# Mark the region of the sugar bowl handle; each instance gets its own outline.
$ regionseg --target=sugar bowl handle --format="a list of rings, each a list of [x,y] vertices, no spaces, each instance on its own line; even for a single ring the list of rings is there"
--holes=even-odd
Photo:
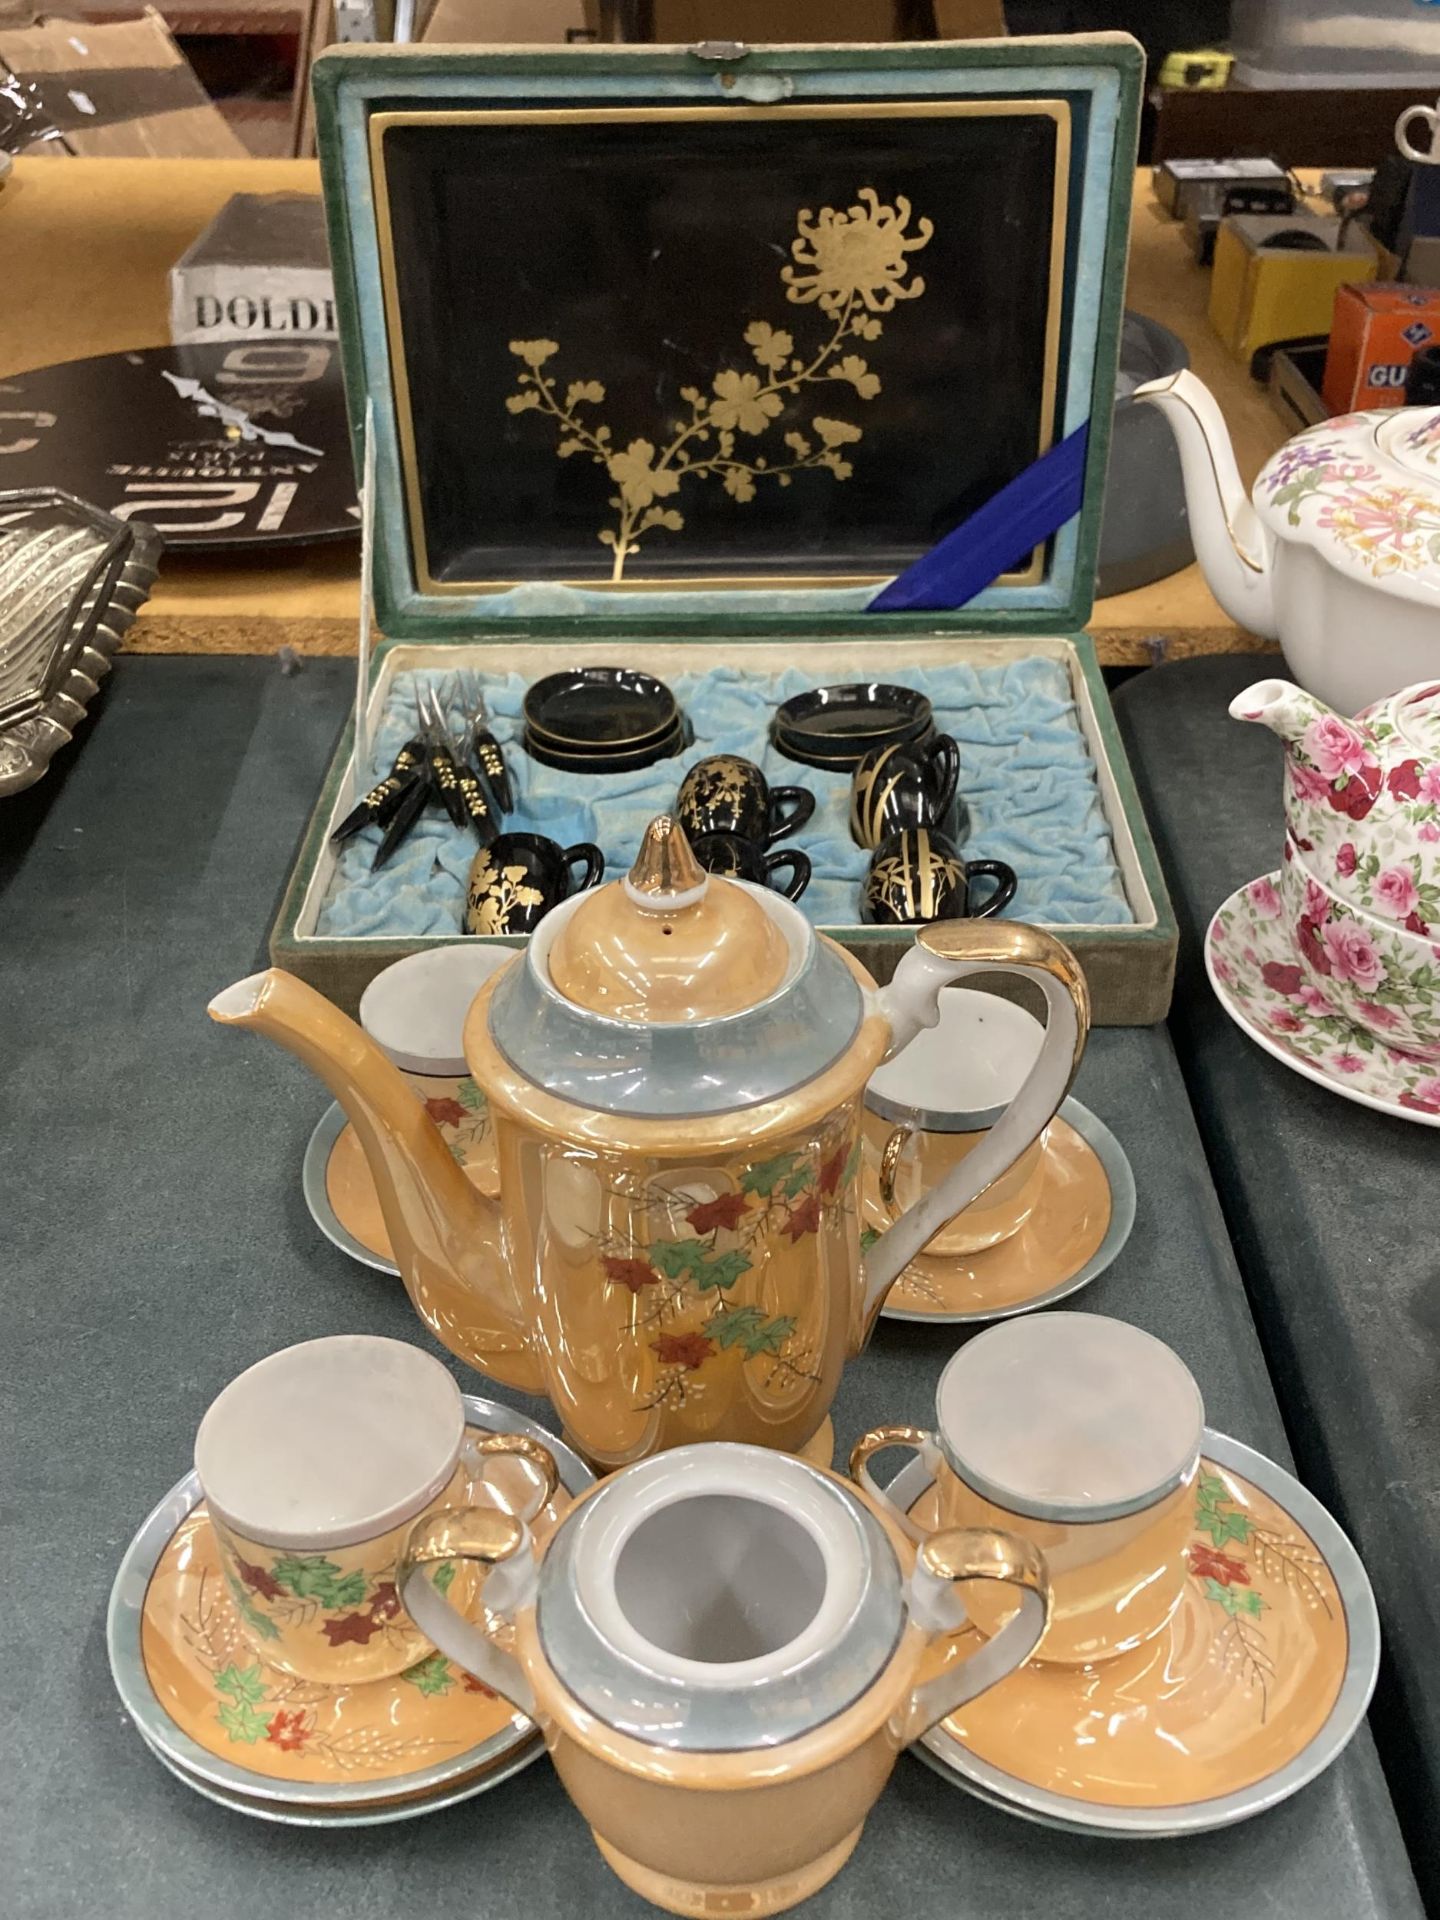
[[[906,1597],[911,1621],[929,1633],[936,1647],[971,1625],[958,1587],[973,1580],[1000,1581],[1016,1589],[1019,1608],[1000,1630],[964,1658],[948,1661],[940,1672],[914,1686],[905,1704],[898,1731],[906,1745],[1024,1664],[1039,1645],[1049,1621],[1052,1595],[1044,1558],[1036,1547],[1015,1535],[991,1529],[951,1529],[930,1535],[920,1547]]]
[[[851,1478],[876,1500],[883,1504],[908,1537],[920,1544],[928,1536],[875,1480],[870,1470],[869,1461],[877,1454],[888,1449],[903,1447],[917,1451],[933,1480],[940,1467],[942,1457],[936,1435],[914,1426],[893,1424],[873,1427],[856,1442],[849,1457],[848,1469]]]
[[[945,987],[990,972],[1012,973],[1034,982],[1044,994],[1048,1014],[1044,1039],[1037,1061],[1009,1106],[983,1139],[937,1186],[920,1196],[867,1251],[858,1340],[864,1345],[893,1282],[935,1235],[1008,1171],[1048,1124],[1068,1092],[1084,1048],[1090,1017],[1088,988],[1078,961],[1059,941],[1043,930],[1018,922],[997,923],[972,919],[935,922],[919,930],[915,946],[903,957],[889,986],[879,995],[879,1008],[892,1024],[891,1054],[898,1051],[922,1029],[939,1022],[939,994]]]
[[[554,1457],[541,1443],[522,1433],[496,1433],[471,1444],[482,1460],[499,1455],[518,1456],[540,1472],[542,1486],[523,1517],[493,1506],[442,1509],[422,1517],[412,1529],[402,1548],[396,1578],[397,1590],[412,1619],[441,1652],[526,1713],[534,1713],[534,1694],[519,1662],[493,1638],[488,1623],[496,1617],[509,1618],[535,1598],[536,1568],[529,1522],[552,1500],[560,1481]],[[462,1617],[422,1570],[460,1559],[472,1561],[487,1569],[484,1583],[485,1627]]]

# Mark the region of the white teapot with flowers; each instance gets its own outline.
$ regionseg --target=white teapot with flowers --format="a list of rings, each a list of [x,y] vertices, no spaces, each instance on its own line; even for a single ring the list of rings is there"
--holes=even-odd
[[[1440,1058],[1440,680],[1411,686],[1347,720],[1289,681],[1267,680],[1250,687],[1231,703],[1231,716],[1268,725],[1286,744],[1285,808],[1287,828],[1280,902],[1298,962],[1319,1002],[1384,1043],[1428,1060]]]
[[[1279,639],[1289,668],[1304,688],[1347,716],[1402,687],[1440,673],[1440,410],[1406,407],[1341,415],[1291,438],[1263,467],[1248,498],[1241,482],[1223,417],[1210,391],[1190,371],[1138,387],[1135,397],[1159,406],[1173,429],[1181,458],[1190,526],[1198,559],[1214,596],[1233,619],[1260,636]]]

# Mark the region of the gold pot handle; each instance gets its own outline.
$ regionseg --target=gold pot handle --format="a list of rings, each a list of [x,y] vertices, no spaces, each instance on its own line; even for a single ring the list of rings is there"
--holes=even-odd
[[[949,1529],[929,1536],[919,1550],[909,1589],[910,1617],[939,1643],[970,1627],[970,1620],[956,1586],[974,1580],[1000,1581],[1016,1589],[1021,1603],[1015,1615],[995,1634],[965,1658],[947,1663],[942,1671],[912,1688],[900,1733],[906,1745],[1025,1663],[1037,1649],[1050,1620],[1051,1590],[1043,1555],[1033,1544],[1015,1535],[992,1529]]]
[[[892,1053],[905,1045],[921,1028],[938,1024],[940,992],[947,986],[993,971],[1014,973],[1039,985],[1046,999],[1047,1022],[1040,1054],[1014,1099],[976,1147],[935,1186],[906,1209],[866,1252],[860,1331],[863,1346],[894,1281],[931,1239],[1008,1171],[1052,1119],[1069,1090],[1083,1052],[1090,1020],[1088,987],[1078,961],[1057,939],[1043,930],[1020,923],[969,919],[937,922],[919,929],[915,947],[905,955],[879,1002],[893,1029]]]
[[[520,1610],[533,1603],[537,1580],[536,1563],[527,1520],[492,1506],[441,1509],[422,1516],[413,1526],[402,1547],[395,1579],[400,1598],[421,1632],[462,1669],[489,1685],[523,1713],[534,1714],[536,1700],[520,1663],[496,1637]],[[484,1567],[484,1625],[463,1617],[423,1573],[422,1569],[463,1559]],[[543,1493],[533,1512],[548,1505],[559,1484],[558,1468],[549,1450],[526,1434],[504,1433],[485,1436],[473,1449],[485,1458],[507,1454],[524,1458],[541,1472]]]

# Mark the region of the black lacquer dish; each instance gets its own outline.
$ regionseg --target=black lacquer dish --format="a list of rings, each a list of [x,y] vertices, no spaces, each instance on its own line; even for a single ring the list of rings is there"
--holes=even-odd
[[[926,739],[934,729],[930,698],[916,690],[884,683],[864,682],[815,688],[789,699],[777,709],[772,724],[772,740],[779,751],[792,760],[826,769],[849,770],[874,749],[895,744],[913,745]]]
[[[675,694],[662,682],[649,674],[621,667],[591,666],[563,670],[543,677],[527,690],[522,704],[527,743],[570,756],[638,752],[672,733],[682,722]]]
[[[677,718],[675,725],[638,748],[579,750],[562,748],[527,730],[522,741],[525,752],[540,764],[565,772],[580,774],[610,774],[639,771],[659,761],[679,754],[690,744],[691,734],[685,720]]]

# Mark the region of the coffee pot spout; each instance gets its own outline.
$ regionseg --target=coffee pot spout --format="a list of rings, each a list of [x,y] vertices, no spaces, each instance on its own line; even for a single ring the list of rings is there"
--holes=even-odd
[[[368,1162],[394,1252],[412,1304],[435,1336],[459,1357],[503,1383],[534,1393],[543,1388],[511,1289],[501,1209],[473,1186],[451,1155],[435,1124],[393,1063],[357,1024],[294,975],[272,968],[228,987],[208,1004],[215,1021],[264,1033],[297,1056],[327,1085],[346,1112]]]

